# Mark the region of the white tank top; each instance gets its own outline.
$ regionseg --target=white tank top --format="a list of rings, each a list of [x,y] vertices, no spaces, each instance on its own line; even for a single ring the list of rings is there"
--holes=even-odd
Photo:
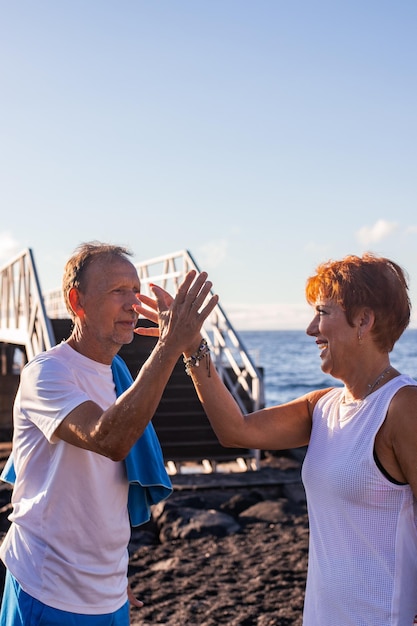
[[[373,455],[375,438],[385,418],[391,400],[400,387],[417,384],[414,379],[401,374],[361,401],[342,405],[344,389],[334,389],[320,399],[314,410],[311,438],[302,470],[302,477],[307,496],[310,530],[309,560],[303,624],[307,626],[412,626],[417,612],[417,506],[410,486],[392,483],[377,466]]]

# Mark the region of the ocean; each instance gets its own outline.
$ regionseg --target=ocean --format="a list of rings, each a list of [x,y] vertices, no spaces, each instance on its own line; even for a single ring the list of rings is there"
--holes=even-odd
[[[270,406],[291,400],[313,389],[324,388],[330,386],[342,386],[341,382],[321,372],[319,351],[314,338],[310,337],[303,331],[291,331],[241,331],[237,333],[255,365],[263,368],[265,389],[265,406]],[[390,356],[391,364],[402,373],[409,375],[417,380],[417,329],[407,329],[399,340]]]

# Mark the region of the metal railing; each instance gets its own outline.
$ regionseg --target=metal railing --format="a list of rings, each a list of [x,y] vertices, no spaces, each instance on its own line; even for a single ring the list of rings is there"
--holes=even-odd
[[[46,314],[44,303],[41,292],[33,256],[31,249],[26,249],[7,264],[0,268],[0,342],[7,344],[12,344],[25,347],[26,355],[28,360],[40,352],[50,348],[54,343],[54,336],[51,324]]]

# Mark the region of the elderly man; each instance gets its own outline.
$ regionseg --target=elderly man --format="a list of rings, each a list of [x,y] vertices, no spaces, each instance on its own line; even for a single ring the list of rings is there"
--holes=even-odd
[[[188,272],[174,299],[159,300],[159,320],[160,335],[155,347],[133,382],[118,352],[123,345],[132,342],[140,308],[140,283],[136,269],[129,259],[130,253],[123,247],[92,242],[80,246],[66,264],[63,281],[64,298],[74,325],[70,339],[33,358],[23,369],[14,409],[13,459],[8,468],[15,474],[10,528],[0,551],[7,570],[0,622],[2,626],[32,625],[125,626],[129,624],[129,601],[136,606],[142,605],[128,590],[127,572],[131,517],[138,523],[148,520],[148,504],[169,496],[171,486],[164,467],[159,443],[150,422],[178,358],[198,342],[202,324],[217,303],[217,296],[208,297],[211,286],[205,273]]]

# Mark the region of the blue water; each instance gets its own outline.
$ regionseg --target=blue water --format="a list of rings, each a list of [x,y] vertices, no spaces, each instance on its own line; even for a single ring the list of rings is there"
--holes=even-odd
[[[315,343],[315,339],[306,335],[305,331],[240,331],[239,336],[256,365],[264,368],[265,397],[265,405],[270,406],[291,400],[313,389],[324,388],[330,386],[341,386],[341,382],[322,372],[320,366],[320,353]],[[402,373],[410,375],[417,380],[417,329],[406,330],[391,354],[391,364]]]

